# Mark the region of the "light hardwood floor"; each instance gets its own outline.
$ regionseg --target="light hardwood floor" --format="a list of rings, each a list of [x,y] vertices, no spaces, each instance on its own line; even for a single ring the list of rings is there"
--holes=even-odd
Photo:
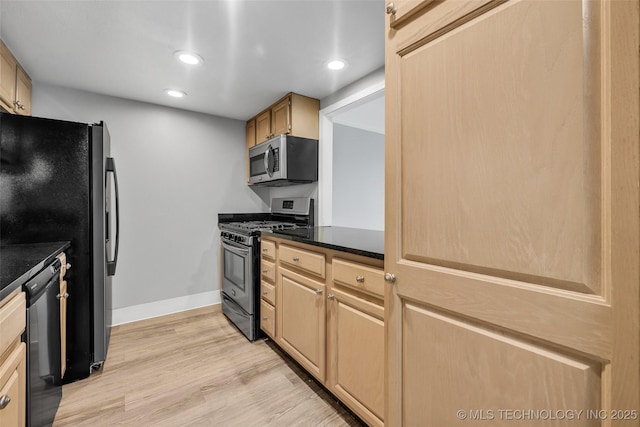
[[[230,323],[217,306],[210,307],[113,327],[107,359],[102,368],[86,379],[63,386],[63,396],[54,423],[54,427],[71,426],[294,426],[361,426],[360,422],[349,413],[272,343],[268,341],[248,342]]]

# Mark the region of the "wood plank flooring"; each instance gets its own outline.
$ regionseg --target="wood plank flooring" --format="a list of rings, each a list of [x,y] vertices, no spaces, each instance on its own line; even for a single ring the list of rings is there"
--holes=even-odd
[[[274,345],[268,341],[249,342],[230,323],[216,305],[204,308],[148,320],[113,327],[107,359],[101,370],[93,374],[87,379],[64,385],[62,398],[53,427],[74,426],[301,426],[359,426],[363,425]]]

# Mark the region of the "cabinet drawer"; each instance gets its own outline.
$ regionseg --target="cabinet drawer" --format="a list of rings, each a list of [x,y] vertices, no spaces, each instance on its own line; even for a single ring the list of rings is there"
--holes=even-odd
[[[262,257],[269,258],[275,260],[276,254],[276,247],[274,242],[267,240],[262,239],[261,244],[261,251]]]
[[[334,258],[333,261],[333,281],[352,288],[380,298],[384,298],[384,275],[382,269],[371,267],[366,265]]]
[[[267,301],[271,304],[275,306],[276,296],[276,287],[264,281],[262,281],[261,284],[261,298]]]
[[[325,258],[324,254],[315,253],[305,250],[284,245],[280,245],[279,252],[279,259],[281,263],[285,263],[321,277],[321,278],[325,278]]]
[[[261,299],[260,325],[261,329],[274,339],[275,337],[275,307]]]
[[[4,354],[14,340],[19,337],[25,328],[26,322],[26,302],[24,292],[20,292],[7,303],[0,308],[0,355]]]
[[[272,283],[275,283],[275,264],[271,262],[267,261],[263,259],[261,262],[261,277],[264,279],[268,280]]]
[[[6,407],[0,410],[0,426],[12,426],[21,427],[25,425],[26,384],[26,344],[20,343],[11,353],[5,362],[0,365],[0,397],[4,396],[8,396],[10,400]]]

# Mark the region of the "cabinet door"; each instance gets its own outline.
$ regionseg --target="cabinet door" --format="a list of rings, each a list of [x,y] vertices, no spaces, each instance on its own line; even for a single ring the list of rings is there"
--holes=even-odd
[[[25,329],[26,321],[26,301],[24,292],[20,292],[8,301],[4,300],[4,304],[0,309],[0,357],[12,345],[14,341],[18,339]]]
[[[0,408],[0,426],[10,426],[21,427],[25,426],[26,418],[26,348],[25,343],[20,343],[0,366],[0,402],[4,400],[4,404]]]
[[[286,97],[275,105],[273,106],[271,111],[272,123],[271,127],[273,135],[289,134],[291,130],[291,101],[290,97]]]
[[[252,119],[246,122],[246,143],[247,149],[248,149],[256,145],[256,119]]]
[[[331,289],[328,301],[328,385],[330,390],[371,426],[383,426],[384,417],[384,310],[382,306],[347,293]]]
[[[277,297],[279,302],[276,312],[278,319],[277,329],[280,345],[308,371],[323,383],[325,379],[325,309],[324,284],[284,269],[278,268],[278,280]]]
[[[32,83],[30,79],[21,67],[17,67],[16,86],[16,99],[14,109],[17,114],[31,116]]]
[[[16,61],[11,53],[0,40],[0,99],[8,111],[13,112],[15,96],[16,79],[17,65]]]
[[[264,300],[261,300],[260,305],[260,314],[261,318],[260,321],[260,325],[261,329],[269,335],[274,340],[276,336],[276,329],[275,324],[276,320],[275,315],[275,307],[270,304]]]
[[[385,290],[389,374],[386,424],[464,426],[491,413],[499,426],[509,424],[505,410],[604,410],[613,425],[635,425],[637,419],[625,423],[611,419],[610,409],[633,411],[640,407],[640,301],[639,86],[640,70],[638,52],[640,22],[637,2],[627,1],[459,1],[428,4],[399,27],[386,31],[386,198],[385,271],[397,277]],[[600,425],[600,420],[583,416],[575,425]],[[555,419],[544,425],[566,425],[566,421]],[[449,4],[466,11],[458,14]]]
[[[256,117],[256,143],[262,142],[270,138],[272,134],[271,121],[271,111],[267,110],[262,113]]]
[[[249,182],[250,176],[249,153],[250,148],[256,145],[256,120],[251,118],[246,124],[246,174],[247,182]]]

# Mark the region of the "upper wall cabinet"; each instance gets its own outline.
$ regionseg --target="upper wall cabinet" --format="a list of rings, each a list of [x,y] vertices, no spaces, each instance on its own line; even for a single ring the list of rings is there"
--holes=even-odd
[[[320,104],[319,100],[300,95],[294,93],[290,93],[269,107],[247,122],[247,147],[250,147],[277,135],[286,134],[314,139],[318,139],[319,133],[319,108]]]
[[[4,43],[0,39],[0,108],[8,112],[23,115],[31,115],[31,93],[32,87],[31,80],[24,70]]]

